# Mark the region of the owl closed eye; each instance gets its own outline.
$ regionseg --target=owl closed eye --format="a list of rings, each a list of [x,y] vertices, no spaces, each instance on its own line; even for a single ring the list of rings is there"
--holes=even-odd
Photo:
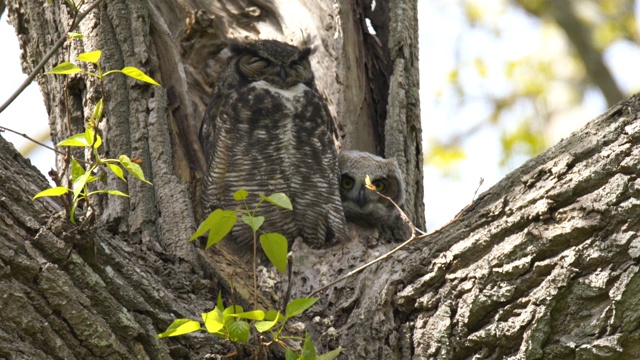
[[[287,89],[300,83],[311,85],[314,80],[309,59],[311,52],[311,48],[306,48],[301,50],[292,46],[289,48],[281,45],[284,43],[271,40],[262,40],[264,41],[242,44],[236,44],[231,47],[232,52],[240,55],[238,63],[238,71],[250,81],[262,80],[282,89]]]

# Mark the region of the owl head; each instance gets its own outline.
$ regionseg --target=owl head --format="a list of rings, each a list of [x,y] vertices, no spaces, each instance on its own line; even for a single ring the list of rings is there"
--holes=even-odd
[[[233,60],[239,73],[250,82],[263,80],[281,89],[287,89],[300,83],[307,84],[311,89],[314,79],[309,57],[312,52],[310,47],[300,49],[289,44],[274,40],[259,40],[250,42],[234,43],[229,47],[234,56]]]
[[[394,206],[387,200],[379,196],[374,192],[367,189],[365,181],[367,175],[378,192],[389,197],[398,205],[402,205],[404,201],[404,190],[403,177],[395,160],[383,158],[369,153],[352,150],[345,150],[339,154],[339,165],[341,174],[340,185],[340,194],[346,219],[350,222],[363,223],[378,226],[392,222],[398,214]]]

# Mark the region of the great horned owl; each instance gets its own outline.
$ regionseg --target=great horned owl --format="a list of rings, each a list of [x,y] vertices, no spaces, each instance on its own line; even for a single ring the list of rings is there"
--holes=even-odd
[[[339,194],[339,175],[336,150],[333,138],[333,121],[325,101],[316,88],[309,59],[311,48],[302,49],[274,40],[260,40],[230,45],[232,56],[215,84],[211,101],[207,107],[200,131],[200,140],[209,166],[203,182],[203,203],[205,211],[210,212],[216,208],[233,209],[242,205],[232,198],[235,191],[245,189],[254,196],[247,199],[251,208],[261,199],[256,194],[286,193],[292,201],[293,212],[263,203],[258,212],[266,218],[262,229],[267,232],[279,232],[292,242],[296,236],[302,236],[306,243],[315,246],[349,238]],[[231,233],[232,247],[243,253],[249,252],[252,236],[248,226],[239,223]]]
[[[340,189],[340,194],[345,215],[347,221],[370,227],[391,231],[393,237],[398,240],[408,234],[406,225],[402,221],[399,213],[392,203],[366,188],[365,180],[367,175],[378,192],[390,198],[399,206],[403,206],[405,195],[403,177],[395,160],[383,158],[370,153],[353,150],[345,150],[339,154],[339,165],[341,174]]]

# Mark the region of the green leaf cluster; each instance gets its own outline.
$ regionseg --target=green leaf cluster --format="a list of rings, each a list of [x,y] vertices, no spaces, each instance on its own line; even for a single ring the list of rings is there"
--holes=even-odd
[[[151,185],[145,178],[141,167],[124,154],[117,159],[101,159],[97,150],[102,144],[102,139],[96,129],[102,118],[104,108],[103,101],[105,93],[95,106],[94,110],[85,125],[85,132],[73,135],[59,142],[56,146],[79,147],[84,147],[90,150],[92,161],[84,167],[77,159],[71,157],[70,169],[71,174],[70,187],[59,186],[44,190],[34,196],[34,200],[40,197],[47,197],[60,196],[72,193],[71,206],[66,208],[71,222],[75,224],[75,215],[77,207],[81,201],[88,201],[90,196],[101,193],[112,195],[128,197],[129,195],[116,190],[105,190],[89,191],[87,185],[97,180],[105,181],[105,177],[96,176],[98,168],[102,166],[106,167],[119,178],[126,182],[123,169],[138,179]],[[126,67],[121,70],[114,70],[103,73],[99,63],[101,56],[101,50],[96,50],[78,55],[77,60],[82,62],[95,64],[97,68],[97,73],[86,72],[71,62],[63,62],[45,74],[66,75],[81,73],[98,78],[103,89],[103,78],[110,74],[119,72],[138,80],[159,86],[157,82],[135,67]],[[77,33],[68,33],[68,40],[79,39],[84,35]],[[66,0],[69,5],[77,12],[77,8],[74,1]]]
[[[105,76],[116,73],[121,73],[130,77],[156,86],[160,86],[160,84],[140,70],[138,68],[129,66],[125,67],[120,70],[113,70],[103,73],[99,63],[101,56],[101,50],[97,50],[88,52],[78,55],[77,60],[87,63],[94,63],[97,67],[97,72],[95,73],[85,71],[76,65],[70,62],[62,62],[46,73],[47,74],[60,75],[68,75],[78,73],[83,73],[98,78],[101,82]],[[77,38],[76,34],[71,38]]]
[[[111,195],[129,197],[129,195],[117,190],[101,190],[89,191],[87,185],[102,178],[92,175],[96,173],[99,166],[105,165],[109,169],[119,178],[126,182],[122,168],[138,179],[151,185],[151,183],[144,178],[144,175],[139,165],[131,161],[126,155],[122,155],[117,159],[100,159],[97,153],[97,149],[102,143],[101,137],[96,133],[93,127],[87,126],[85,132],[73,135],[59,142],[56,146],[83,147],[87,147],[92,149],[96,161],[90,165],[88,169],[82,166],[74,156],[71,160],[71,187],[58,186],[41,191],[33,197],[34,200],[40,197],[52,197],[61,196],[69,193],[73,194],[70,215],[70,221],[75,224],[75,212],[80,201],[87,200],[90,196],[101,193]]]
[[[224,308],[221,294],[219,292],[216,306],[213,310],[201,314],[202,322],[189,319],[177,319],[168,327],[166,331],[157,335],[158,339],[182,335],[197,331],[204,330],[223,339],[241,343],[247,343],[251,335],[252,324],[258,333],[270,332],[273,340],[281,344],[282,332],[287,320],[300,314],[315,304],[318,298],[302,298],[291,301],[286,307],[285,315],[276,310],[263,311],[257,310],[245,311],[242,306],[234,305]],[[343,349],[338,349],[323,355],[316,356],[316,351],[307,333],[300,354],[287,347],[286,358],[295,360],[308,359],[330,360],[336,357]]]
[[[208,248],[222,240],[225,236],[229,234],[236,222],[238,217],[235,210],[228,210],[216,209],[201,223],[195,233],[190,237],[190,241],[192,241],[208,232],[206,248]],[[261,199],[252,211],[249,209],[246,200],[250,194],[245,190],[241,189],[233,194],[234,199],[244,203],[244,209],[240,210],[242,222],[251,228],[254,236],[258,233],[265,220],[264,216],[256,215],[258,209],[263,202],[267,202],[271,204],[288,210],[292,210],[292,204],[288,197],[283,193],[275,193],[267,196],[263,194],[258,194]],[[270,262],[283,274],[286,272],[288,245],[287,239],[282,235],[278,233],[263,233],[259,235],[260,245]]]

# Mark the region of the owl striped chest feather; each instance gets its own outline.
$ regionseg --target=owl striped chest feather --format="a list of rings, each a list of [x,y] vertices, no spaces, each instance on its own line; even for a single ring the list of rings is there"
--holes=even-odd
[[[316,90],[308,57],[311,52],[272,40],[264,40],[231,49],[236,53],[215,84],[213,95],[201,127],[200,139],[208,161],[208,168],[203,183],[203,204],[206,211],[212,211],[216,208],[236,208],[238,204],[233,199],[234,190],[246,189],[256,197],[247,201],[251,209],[259,200],[258,193],[284,192],[292,200],[293,212],[262,204],[265,221],[263,230],[280,232],[290,241],[301,235],[306,242],[317,246],[348,237],[338,189],[338,175],[337,156],[331,133],[331,117],[324,99]],[[251,233],[240,230],[231,233],[243,250],[251,239]]]

